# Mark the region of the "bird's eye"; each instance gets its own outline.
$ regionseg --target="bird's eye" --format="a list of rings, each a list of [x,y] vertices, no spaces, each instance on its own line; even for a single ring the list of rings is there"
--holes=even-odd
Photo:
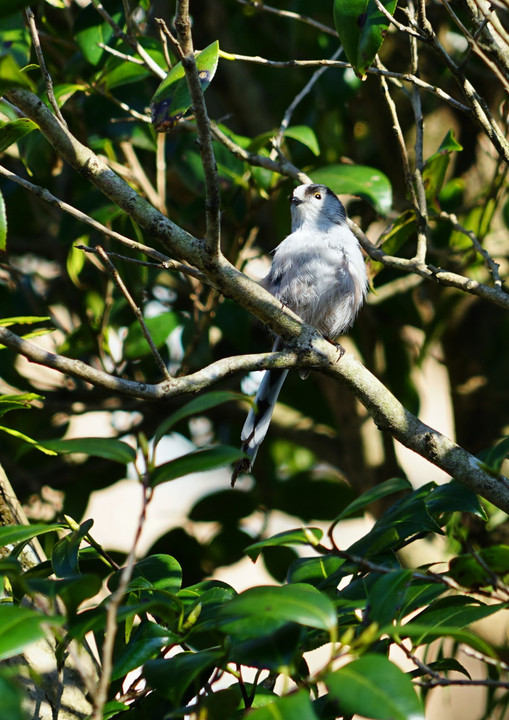
[[[320,200],[322,196],[321,195],[320,193],[315,193],[314,197],[319,200]]]

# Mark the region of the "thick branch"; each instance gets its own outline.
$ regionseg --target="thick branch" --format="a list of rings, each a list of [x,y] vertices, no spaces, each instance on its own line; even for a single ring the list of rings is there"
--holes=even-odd
[[[338,363],[337,348],[311,328],[301,323],[302,334],[310,340],[300,352],[289,350],[273,353],[225,358],[191,375],[153,385],[124,380],[95,369],[80,361],[53,354],[17,336],[6,328],[0,327],[0,342],[31,360],[111,391],[151,400],[163,400],[183,394],[201,391],[228,376],[241,371],[280,367],[315,367],[347,385],[369,412],[380,429],[389,433],[400,442],[475,491],[503,510],[509,513],[509,481],[503,476],[494,477],[483,470],[478,460],[447,437],[422,422],[405,408],[384,385],[350,354],[346,352]]]

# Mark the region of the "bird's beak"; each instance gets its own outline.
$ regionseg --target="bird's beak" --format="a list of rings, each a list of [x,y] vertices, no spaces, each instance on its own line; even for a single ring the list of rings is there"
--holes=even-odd
[[[301,204],[302,202],[302,200],[292,195],[290,198],[290,200],[291,204],[297,206]]]

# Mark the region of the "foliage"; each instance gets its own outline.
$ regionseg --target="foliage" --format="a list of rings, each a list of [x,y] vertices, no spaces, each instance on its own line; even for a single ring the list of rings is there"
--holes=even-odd
[[[503,717],[507,703],[506,641],[486,638],[481,621],[494,617],[500,625],[508,602],[509,551],[505,515],[485,498],[509,508],[504,466],[507,455],[508,257],[507,141],[504,91],[509,85],[507,10],[476,0],[459,6],[378,0],[330,0],[313,9],[303,0],[278,0],[276,8],[248,0],[220,0],[185,3],[55,0],[3,0],[0,10],[0,267],[1,461],[33,523],[17,526],[0,506],[0,572],[5,580],[0,622],[0,710],[14,720],[27,718],[20,653],[42,638],[54,638],[59,671],[93,641],[100,662],[94,678],[78,661],[79,683],[90,704],[90,718],[315,719],[319,718],[423,718],[431,687],[484,684],[485,717]],[[324,182],[344,198],[369,258],[373,290],[350,338],[357,355],[394,395],[380,395],[359,371],[348,374],[348,357],[321,363],[316,341],[237,270],[255,277],[260,261],[288,231],[287,195],[296,182]],[[266,330],[251,315],[294,342],[297,359],[283,362],[318,367],[305,385],[291,372],[251,480],[198,497],[183,527],[173,527],[141,558],[138,543],[150,504],[163,484],[230,465],[242,457],[237,440],[247,404],[238,390],[239,373],[261,369],[278,358],[245,355],[270,345]],[[126,476],[134,476],[144,500],[134,543],[127,556],[115,552],[94,537],[93,519],[84,515],[90,495]],[[468,450],[459,461],[438,431],[415,423],[397,402],[417,414],[423,395],[418,376],[428,366],[445,368],[457,443]],[[238,591],[216,573],[248,557],[266,569],[274,583]],[[438,486],[401,462],[392,435],[456,478]],[[344,549],[337,534],[348,520],[370,514],[373,527]],[[109,426],[111,438],[92,427],[84,438],[72,431],[81,415]],[[60,495],[42,523],[36,509],[49,488]],[[167,457],[164,443],[184,436],[190,451]],[[34,565],[26,553],[37,537],[49,558]],[[472,678],[464,657],[479,658],[485,675]],[[270,520],[285,513],[286,529],[274,535]],[[415,560],[424,541],[430,562]],[[34,685],[43,681],[38,667],[30,668]]]

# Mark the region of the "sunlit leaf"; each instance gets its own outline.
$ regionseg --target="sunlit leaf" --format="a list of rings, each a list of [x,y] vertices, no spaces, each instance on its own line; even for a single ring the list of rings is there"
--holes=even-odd
[[[38,127],[34,122],[27,118],[20,118],[15,120],[5,123],[0,127],[0,153],[6,150],[11,145]]]
[[[34,524],[32,525],[7,525],[0,527],[0,547],[4,547],[13,544],[26,541],[45,533],[62,529],[63,525],[59,524],[43,525],[45,524]]]
[[[46,632],[42,625],[62,625],[65,618],[41,614],[28,608],[5,604],[1,604],[0,609],[0,661],[12,657],[23,651],[27,645],[45,637]]]
[[[423,709],[409,677],[383,655],[367,654],[360,658],[327,675],[324,680],[329,690],[330,695],[340,703],[342,709],[347,713],[377,720],[424,720]]]
[[[337,521],[358,513],[366,508],[371,503],[389,495],[406,490],[411,489],[411,485],[406,479],[400,478],[392,478],[377,485],[373,488],[366,491],[343,509],[336,518]]]
[[[385,214],[392,208],[392,188],[388,177],[381,171],[367,166],[359,165],[341,164],[343,165],[331,165],[320,168],[311,172],[310,176],[313,182],[323,184],[331,188],[336,194],[341,195],[345,194],[356,195],[366,200],[381,214]]]
[[[42,447],[53,452],[53,454],[61,454],[82,453],[90,456],[99,457],[123,464],[135,461],[136,453],[134,449],[125,442],[112,438],[88,437],[86,438],[76,438],[65,440],[45,440],[40,443]]]
[[[281,532],[271,537],[257,542],[249,546],[245,551],[248,556],[254,561],[263,549],[270,547],[301,545],[307,545],[313,547],[318,545],[323,535],[322,529],[311,527],[307,527]]]
[[[389,25],[389,20],[379,9],[375,0],[334,0],[333,10],[335,26],[348,59],[357,74],[362,77],[373,61],[382,44]],[[397,4],[397,0],[380,0],[389,14],[393,14]]]
[[[109,23],[105,21],[92,4],[91,4],[80,11],[74,25],[74,29],[76,42],[83,55],[88,62],[93,65],[97,65],[101,59],[105,51],[98,45],[102,44],[106,45],[113,35],[113,29]],[[122,17],[121,13],[117,12],[110,15],[118,25],[121,21]]]
[[[233,627],[240,622],[248,622],[256,624],[258,620],[270,620],[283,623],[288,622],[294,622],[301,625],[321,629],[332,634],[336,626],[336,613],[333,603],[328,597],[309,585],[303,584],[293,584],[281,586],[260,586],[249,589],[234,598],[220,609],[218,619],[219,626],[226,632],[231,632]]]
[[[154,487],[162,483],[182,477],[191,473],[210,471],[233,463],[246,456],[243,452],[237,448],[219,445],[213,447],[200,449],[177,458],[155,468],[151,475],[150,485]]]
[[[277,698],[261,707],[249,713],[250,720],[297,720],[318,720],[318,716],[315,713],[307,691],[303,690],[299,690],[298,692]]]
[[[157,132],[168,132],[187,111],[192,104],[184,69],[180,62],[174,66],[160,85],[151,100],[152,122]],[[202,91],[206,90],[214,76],[217,68],[219,53],[219,43],[215,41],[197,55],[195,60]]]

